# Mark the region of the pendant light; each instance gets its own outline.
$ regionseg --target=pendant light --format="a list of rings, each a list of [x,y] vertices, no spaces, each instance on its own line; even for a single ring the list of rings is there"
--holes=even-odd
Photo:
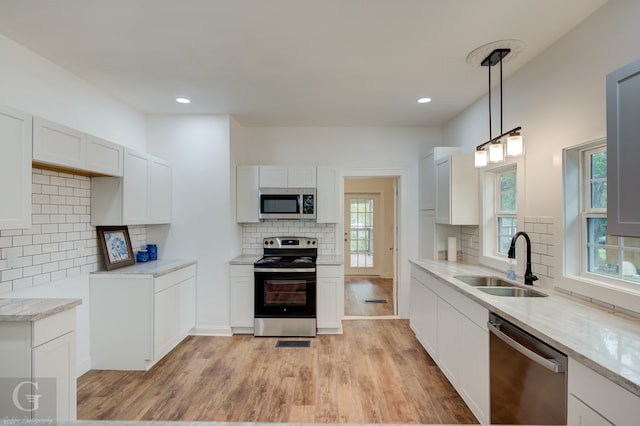
[[[489,89],[488,93],[489,103],[489,140],[477,146],[475,154],[475,167],[484,167],[491,163],[496,163],[504,161],[506,157],[513,157],[523,155],[524,151],[523,140],[521,133],[521,127],[517,127],[507,132],[502,132],[502,97],[503,92],[502,87],[502,60],[511,52],[511,48],[496,48],[482,61],[481,66],[488,66],[488,83]],[[492,135],[492,119],[491,84],[491,67],[500,64],[500,126],[501,134],[493,139]],[[503,137],[508,136],[505,143],[503,143]]]

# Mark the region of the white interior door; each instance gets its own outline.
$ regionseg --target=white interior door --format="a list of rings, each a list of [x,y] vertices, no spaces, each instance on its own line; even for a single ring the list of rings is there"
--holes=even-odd
[[[345,275],[363,275],[376,276],[381,275],[382,267],[381,262],[382,224],[380,214],[383,211],[379,194],[370,194],[346,193],[345,198],[345,234],[344,238],[345,244]]]

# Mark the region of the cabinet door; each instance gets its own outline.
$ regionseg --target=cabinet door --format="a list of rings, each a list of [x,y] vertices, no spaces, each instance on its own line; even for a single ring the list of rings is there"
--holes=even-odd
[[[259,186],[262,188],[284,188],[288,187],[287,172],[287,167],[283,166],[259,166]]]
[[[287,187],[294,188],[316,188],[316,167],[310,166],[306,166],[302,167],[287,167]]]
[[[37,117],[35,117],[33,125],[34,129],[33,140],[33,161],[53,165],[78,169],[86,169],[86,134],[65,126]]]
[[[338,196],[339,190],[337,170],[335,168],[321,167],[317,167],[317,188],[316,195],[317,223],[338,223]]]
[[[158,360],[168,353],[173,347],[176,342],[178,335],[178,286],[176,285],[154,294],[154,329],[153,333],[154,345],[154,360]]]
[[[450,224],[455,225],[478,225],[478,212],[479,208],[478,189],[478,170],[474,165],[473,155],[462,153],[458,153],[450,155]]]
[[[459,367],[460,335],[460,322],[459,313],[450,305],[442,299],[438,299],[437,313],[438,317],[437,324],[438,330],[437,334],[438,348],[438,363],[445,375],[454,386],[458,383]]]
[[[481,328],[476,324],[464,316],[460,316],[461,324],[461,333],[459,338],[461,344],[460,353],[459,373],[460,380],[459,387],[461,395],[481,424],[489,424],[490,420],[489,412],[490,408],[489,367],[489,338],[488,331]]]
[[[254,327],[254,279],[252,266],[238,265],[232,265],[230,269],[231,273],[230,282],[230,325],[233,327]]]
[[[236,223],[259,223],[259,197],[260,175],[258,166],[237,166],[236,173]]]
[[[195,305],[196,297],[196,277],[192,277],[180,283],[178,289],[178,327],[179,339],[186,337],[191,331],[195,325],[196,321],[196,309]]]
[[[607,191],[608,195],[607,204],[607,234],[640,237],[640,197],[634,196],[637,192],[637,184],[640,180],[640,170],[637,165],[640,157],[640,144],[637,139],[640,132],[640,121],[637,114],[640,109],[640,59],[608,75],[606,80],[607,96]]]
[[[340,291],[339,278],[318,278],[317,279],[317,328],[341,328],[341,317],[342,317],[338,301],[338,292]]]
[[[22,229],[31,227],[31,210],[32,202],[31,198],[32,176],[32,116],[6,107],[0,107],[0,167],[0,192],[0,229]]]
[[[87,135],[86,152],[86,169],[92,172],[113,176],[123,176],[123,156],[124,150],[123,146],[105,140],[91,135]]]
[[[170,163],[161,159],[151,156],[149,190],[149,218],[149,224],[162,224],[171,222],[172,204],[172,169]]]
[[[75,332],[70,332],[47,342],[33,349],[33,378],[36,380],[40,378],[54,378],[56,390],[56,420],[61,421],[71,421],[76,420],[76,352],[76,337]]]
[[[436,223],[449,224],[450,222],[450,193],[451,189],[450,170],[450,161],[449,157],[439,160],[436,164]]]
[[[124,160],[123,197],[122,208],[123,224],[132,225],[147,224],[149,220],[149,185],[151,160],[148,155],[125,149]]]
[[[435,167],[434,154],[431,153],[420,159],[419,166],[419,175],[420,195],[419,204],[421,210],[431,210],[435,209]]]
[[[577,426],[613,426],[613,424],[590,407],[585,404],[573,395],[570,394],[568,398],[568,413],[567,424]]]

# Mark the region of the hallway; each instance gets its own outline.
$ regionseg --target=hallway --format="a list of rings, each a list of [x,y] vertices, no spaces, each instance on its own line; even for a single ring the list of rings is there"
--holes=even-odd
[[[376,277],[345,276],[345,316],[385,316],[394,315],[393,284],[393,279],[388,279]]]

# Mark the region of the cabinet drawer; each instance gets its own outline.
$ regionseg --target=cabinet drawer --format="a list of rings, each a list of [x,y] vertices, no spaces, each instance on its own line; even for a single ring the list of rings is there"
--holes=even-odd
[[[76,323],[75,318],[75,309],[70,309],[60,313],[38,320],[33,323],[33,339],[32,343],[33,347],[37,347],[62,335],[66,334],[75,330]]]
[[[196,265],[192,265],[180,269],[164,275],[159,277],[154,280],[154,293],[157,293],[161,291],[179,283],[188,279],[196,275]]]
[[[447,285],[448,284],[441,283],[439,290],[439,296],[453,306],[462,314],[484,330],[487,330],[486,324],[488,320],[488,310],[480,305]]]
[[[438,287],[436,279],[428,274],[426,271],[416,266],[412,267],[411,275],[418,281],[423,285],[428,288],[432,291],[437,294],[438,292]]]
[[[317,278],[338,278],[342,276],[342,272],[343,270],[342,266],[317,266]]]

